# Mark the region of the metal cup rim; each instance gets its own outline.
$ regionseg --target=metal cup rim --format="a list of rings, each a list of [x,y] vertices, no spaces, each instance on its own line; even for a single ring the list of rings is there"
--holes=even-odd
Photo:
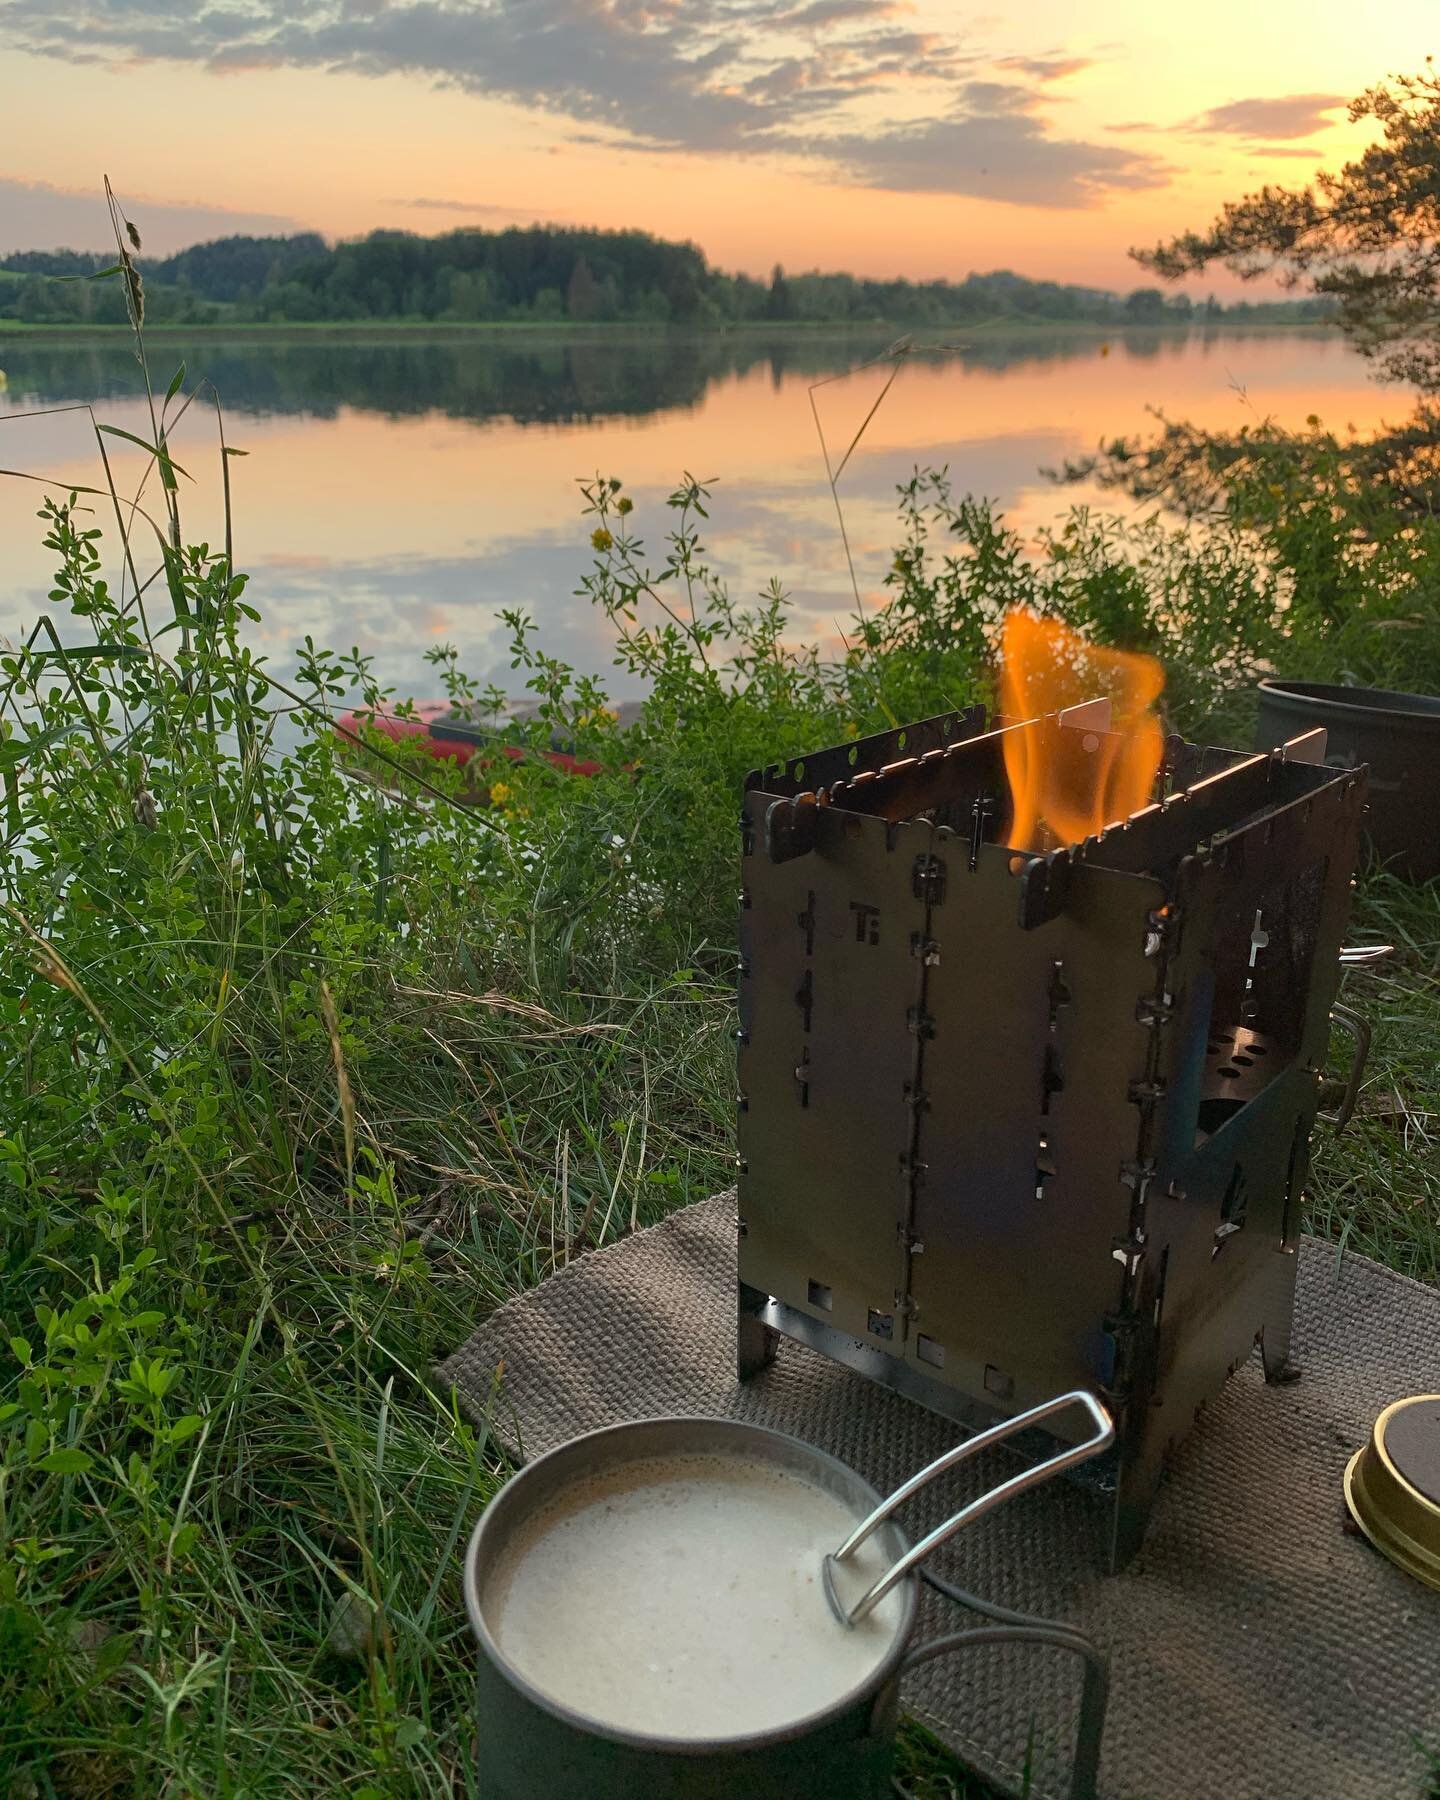
[[[733,1754],[803,1737],[871,1700],[884,1689],[897,1672],[913,1635],[918,1605],[918,1579],[911,1574],[901,1585],[903,1613],[887,1651],[863,1680],[817,1711],[763,1730],[723,1737],[679,1738],[641,1732],[591,1717],[532,1684],[506,1657],[487,1626],[481,1606],[477,1569],[488,1535],[504,1529],[507,1514],[523,1503],[508,1500],[532,1474],[554,1468],[557,1459],[580,1458],[583,1448],[659,1434],[663,1428],[702,1436],[708,1428],[721,1428],[758,1445],[782,1446],[854,1487],[857,1523],[883,1499],[848,1463],[786,1432],[717,1415],[664,1415],[602,1427],[568,1440],[520,1469],[485,1507],[468,1540],[463,1576],[467,1615],[478,1646],[498,1673],[528,1701],[570,1727],[620,1745],[667,1755]],[[900,1555],[910,1547],[904,1531],[887,1520]],[[650,1451],[655,1457],[688,1452],[673,1448]],[[643,1460],[644,1450],[616,1461]]]

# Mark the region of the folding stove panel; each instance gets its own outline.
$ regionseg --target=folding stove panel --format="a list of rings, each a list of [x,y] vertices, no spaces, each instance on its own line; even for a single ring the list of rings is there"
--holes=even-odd
[[[742,1377],[765,1365],[781,1334],[799,1339],[971,1426],[986,1423],[1077,1385],[1102,1393],[1117,1418],[1115,1564],[1137,1547],[1166,1449],[1260,1336],[1270,1378],[1284,1374],[1293,1301],[1294,1241],[1363,798],[1363,773],[1173,745],[1168,761],[1191,785],[1087,843],[1040,858],[991,841],[1004,806],[1001,739],[975,710],[823,753],[751,778],[745,802],[741,928],[739,1353]],[[1105,721],[1088,710],[1070,717],[1096,741]]]

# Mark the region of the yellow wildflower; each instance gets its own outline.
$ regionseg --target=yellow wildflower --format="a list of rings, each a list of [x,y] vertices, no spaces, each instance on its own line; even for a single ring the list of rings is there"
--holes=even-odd
[[[597,528],[592,534],[591,542],[594,549],[599,552],[607,551],[612,547],[613,537],[609,530],[602,526]]]
[[[490,799],[492,804],[503,806],[510,799],[512,790],[508,784],[502,781],[491,784],[490,790]]]

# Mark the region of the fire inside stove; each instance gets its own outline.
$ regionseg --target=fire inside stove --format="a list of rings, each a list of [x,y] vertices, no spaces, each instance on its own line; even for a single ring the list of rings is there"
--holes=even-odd
[[[981,1426],[1077,1386],[1099,1393],[1117,1420],[1117,1449],[1104,1481],[1114,1491],[1113,1567],[1138,1547],[1167,1450],[1258,1340],[1268,1380],[1287,1376],[1301,1203],[1364,799],[1364,770],[1324,768],[1322,732],[1260,756],[1158,739],[1151,800],[1117,824],[1060,847],[1014,803],[1006,764],[1022,746],[1107,769],[1133,745],[1104,700],[992,730],[981,707],[832,748],[751,775],[743,811],[739,1063],[739,1364],[744,1379],[773,1359],[782,1336],[801,1341],[969,1426]]]

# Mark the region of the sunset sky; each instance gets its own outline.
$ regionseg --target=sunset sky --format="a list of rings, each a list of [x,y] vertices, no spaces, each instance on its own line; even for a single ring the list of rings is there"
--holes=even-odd
[[[1269,181],[1296,182],[1360,149],[1372,129],[1348,124],[1344,101],[1389,73],[1418,70],[1439,34],[1435,0],[1384,0],[1358,15],[1350,0],[1213,0],[1179,9],[1140,0],[1031,0],[1004,13],[937,0],[221,0],[187,7],[164,0],[0,0],[0,249],[104,244],[100,176],[107,171],[156,252],[232,231],[318,230],[337,237],[384,225],[422,231],[540,221],[638,227],[698,242],[717,266],[763,274],[772,263],[935,278],[994,268],[1121,288],[1143,279],[1126,248],[1208,220],[1220,201]]]

